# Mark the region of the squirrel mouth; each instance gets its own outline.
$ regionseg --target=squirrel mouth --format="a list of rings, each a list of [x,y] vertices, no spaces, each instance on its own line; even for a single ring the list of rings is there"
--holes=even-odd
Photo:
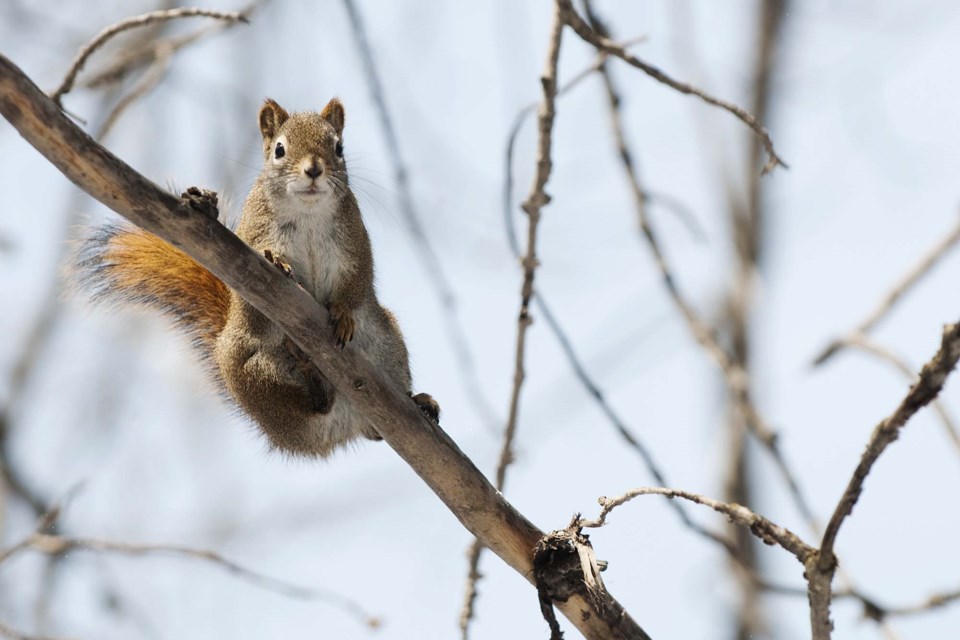
[[[303,196],[316,196],[324,194],[326,190],[321,190],[318,185],[312,185],[306,188],[297,190],[296,194]]]

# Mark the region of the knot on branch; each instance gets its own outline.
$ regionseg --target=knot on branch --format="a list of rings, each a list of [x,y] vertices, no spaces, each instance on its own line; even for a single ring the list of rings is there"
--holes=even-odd
[[[538,589],[548,595],[551,600],[564,602],[574,595],[588,595],[587,579],[596,585],[599,581],[599,577],[585,575],[582,556],[586,555],[593,556],[592,548],[587,536],[574,529],[564,529],[549,533],[540,540],[534,549],[534,574]]]
[[[750,526],[750,531],[765,544],[769,546],[775,546],[779,544],[779,539],[776,531],[773,530],[775,525],[764,519],[760,518],[752,522]]]
[[[35,533],[30,538],[30,546],[35,549],[49,555],[58,555],[64,553],[70,549],[71,545],[67,540],[58,536],[50,535],[39,533]]]
[[[542,190],[539,190],[532,195],[521,205],[523,210],[529,216],[535,216],[539,217],[539,210],[550,203],[552,199],[551,196]],[[552,166],[551,162],[546,166]]]
[[[887,615],[886,610],[881,606],[872,600],[864,597],[862,598],[863,612],[863,617],[878,623],[883,623]]]
[[[625,615],[624,611],[607,593],[599,573],[606,568],[606,563],[596,559],[589,537],[581,532],[579,513],[566,529],[554,531],[544,536],[535,546],[533,564],[534,577],[540,599],[541,610],[551,629],[551,640],[557,640],[562,637],[552,606],[553,601],[564,602],[574,595],[580,595],[591,604],[595,612],[615,629]],[[583,616],[593,615],[588,611],[582,611]]]

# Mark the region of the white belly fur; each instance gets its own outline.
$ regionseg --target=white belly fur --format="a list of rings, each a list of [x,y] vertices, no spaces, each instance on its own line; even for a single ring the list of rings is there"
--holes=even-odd
[[[328,306],[333,289],[338,285],[345,270],[352,269],[334,235],[332,220],[334,211],[332,207],[319,206],[294,212],[292,218],[297,220],[295,232],[283,233],[276,244],[278,254],[291,266],[294,276],[321,305]],[[327,449],[354,438],[359,433],[372,432],[361,420],[358,412],[352,408],[349,399],[338,393],[331,412],[312,418],[313,426],[309,433],[320,449]],[[365,300],[353,314],[356,325],[355,336],[349,347],[362,349],[374,363],[384,366],[385,343],[391,341],[384,333],[381,310],[374,300]],[[397,380],[402,386],[408,384],[408,380]]]

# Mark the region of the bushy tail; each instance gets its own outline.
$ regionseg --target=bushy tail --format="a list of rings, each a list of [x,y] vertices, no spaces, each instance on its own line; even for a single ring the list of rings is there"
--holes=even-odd
[[[75,274],[75,285],[91,294],[95,301],[117,304],[133,303],[160,311],[172,319],[194,342],[207,358],[212,354],[214,345],[226,322],[230,298],[229,287],[187,254],[154,235],[136,228],[112,224],[97,229],[82,242]]]

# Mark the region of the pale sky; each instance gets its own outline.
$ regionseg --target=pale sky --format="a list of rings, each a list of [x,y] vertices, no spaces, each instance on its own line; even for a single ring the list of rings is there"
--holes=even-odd
[[[407,466],[383,443],[364,443],[325,462],[294,462],[270,454],[252,427],[213,395],[186,343],[151,315],[97,311],[70,300],[17,416],[11,446],[22,473],[50,499],[83,482],[62,521],[74,535],[211,548],[246,567],[295,584],[340,593],[384,621],[375,635],[340,607],[275,595],[195,560],[76,553],[51,594],[49,633],[76,638],[455,638],[463,593],[469,535]],[[496,425],[486,423],[465,391],[439,304],[405,227],[379,122],[340,2],[267,2],[247,26],[234,28],[177,54],[166,82],[128,111],[106,145],[153,181],[178,188],[196,184],[222,192],[234,216],[261,164],[256,108],[266,95],[292,110],[319,109],[335,94],[346,104],[346,158],[374,245],[380,301],[396,312],[408,340],[417,390],[430,392],[443,406],[443,426],[482,470],[493,475],[510,392],[521,275],[507,244],[502,215],[503,149],[516,112],[538,97],[551,3],[360,1],[421,217],[457,298],[485,399],[497,414]],[[899,403],[908,386],[900,374],[872,357],[850,352],[813,371],[809,361],[828,340],[861,320],[896,280],[957,222],[960,124],[957,117],[960,8],[945,0],[825,2],[794,2],[786,22],[768,130],[790,168],[768,176],[765,265],[758,291],[754,351],[758,405],[781,435],[780,445],[821,521],[828,519],[875,425]],[[594,77],[558,100],[551,202],[540,223],[538,284],[611,404],[655,456],[674,487],[722,498],[725,446],[723,395],[715,367],[696,345],[663,290],[636,220],[609,132],[602,84]],[[740,184],[747,129],[733,117],[666,88],[624,64],[613,64],[624,99],[624,121],[646,188],[682,201],[707,235],[701,242],[664,206],[650,210],[682,288],[708,318],[717,318],[731,263],[725,180]],[[913,419],[876,466],[836,545],[843,566],[859,587],[886,606],[909,605],[958,586],[960,455],[931,411]],[[544,530],[564,527],[573,513],[597,514],[596,499],[654,482],[577,381],[543,320],[536,317],[529,336],[517,449],[505,493],[518,509]],[[723,552],[685,529],[662,498],[646,497],[621,508],[592,537],[609,589],[653,638],[727,639],[736,593]],[[0,254],[1,371],[8,372],[53,280],[68,207],[76,202],[94,225],[108,214],[89,201],[5,124],[0,125],[0,234],[13,248]],[[748,104],[755,2],[651,1],[596,4],[618,38],[646,37],[636,55],[727,100]],[[111,22],[153,7],[145,2],[7,2],[0,10],[0,49],[45,89],[56,87],[79,46]],[[918,367],[936,352],[942,325],[960,318],[960,255],[950,255],[879,325],[874,337]],[[472,638],[548,638],[533,589],[499,559],[486,555]],[[0,567],[0,621],[32,631],[41,564],[26,554]],[[755,454],[756,510],[816,544],[763,451]],[[763,601],[776,639],[809,638],[806,597],[768,596]],[[901,638],[948,638],[960,625],[960,606],[891,622]],[[835,638],[865,640],[884,637],[850,602],[834,604]],[[803,588],[802,567],[782,549],[763,548],[759,555],[770,580]],[[526,196],[534,170],[535,125],[527,122],[514,159],[516,200]],[[567,30],[560,63],[560,79],[572,77],[593,60],[593,52]],[[78,89],[63,100],[70,113],[99,122],[98,94]],[[26,510],[1,521],[4,547],[30,531]],[[942,393],[947,409],[960,410],[955,381]],[[724,525],[712,512],[690,508],[699,523]],[[120,612],[111,612],[103,597],[120,593]]]

